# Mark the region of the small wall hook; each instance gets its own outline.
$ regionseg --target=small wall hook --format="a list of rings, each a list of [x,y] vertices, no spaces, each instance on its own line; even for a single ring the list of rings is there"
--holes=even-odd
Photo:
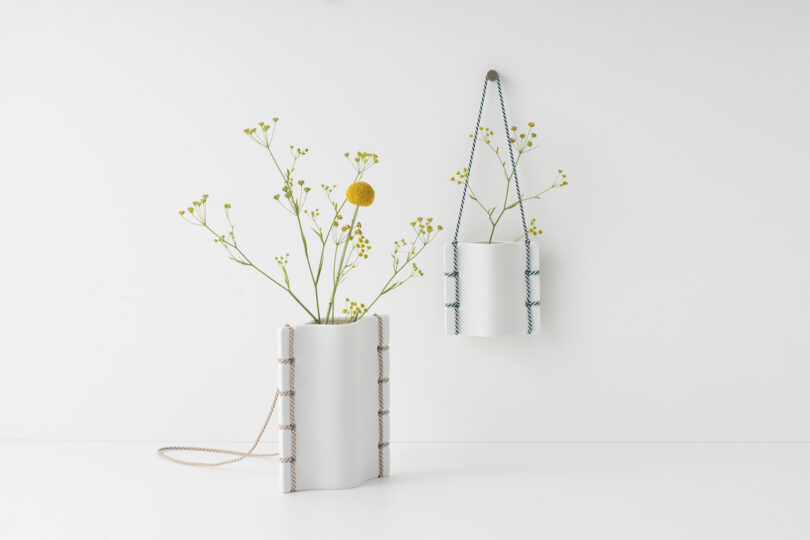
[[[488,71],[487,75],[486,76],[489,81],[493,81],[497,80],[499,76],[497,71],[493,69],[493,70]]]

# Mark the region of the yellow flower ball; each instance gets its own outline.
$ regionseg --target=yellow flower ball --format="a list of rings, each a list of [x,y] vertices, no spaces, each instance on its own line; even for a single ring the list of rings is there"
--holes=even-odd
[[[347,200],[352,204],[360,206],[369,206],[373,203],[375,196],[375,192],[371,185],[365,182],[359,181],[351,184],[347,190],[346,195]]]

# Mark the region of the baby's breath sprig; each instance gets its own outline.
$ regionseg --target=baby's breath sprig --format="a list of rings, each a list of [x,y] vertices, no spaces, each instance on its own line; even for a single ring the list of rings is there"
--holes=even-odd
[[[391,253],[392,261],[392,274],[382,287],[379,293],[368,306],[367,311],[384,295],[403,285],[412,278],[423,276],[423,271],[413,262],[419,255],[436,237],[444,228],[440,225],[434,224],[434,218],[429,218],[418,217],[410,223],[415,235],[408,242],[404,238],[394,242],[394,246]],[[402,279],[400,274],[409,266],[412,271]]]
[[[292,290],[286,271],[287,257],[283,257],[283,265],[278,257],[276,260],[283,270],[285,282],[281,283],[252,262],[239,246],[236,238],[234,225],[231,218],[231,203],[224,204],[224,211],[229,227],[229,231],[223,234],[216,231],[209,225],[207,217],[207,210],[208,194],[204,194],[198,201],[194,201],[187,209],[179,212],[185,221],[205,229],[213,235],[213,241],[223,247],[232,261],[243,266],[251,267],[286,292],[314,319],[315,315],[309,310]]]
[[[496,228],[507,211],[519,206],[521,202],[538,199],[548,191],[568,185],[565,175],[562,170],[558,170],[554,182],[547,188],[532,195],[523,196],[513,201],[509,202],[509,192],[515,171],[522,157],[528,153],[538,148],[536,141],[535,122],[527,122],[527,129],[520,129],[514,125],[509,128],[509,139],[515,153],[515,165],[507,164],[509,156],[502,152],[501,148],[492,142],[495,134],[492,130],[486,127],[479,127],[479,135],[488,148],[493,152],[501,166],[506,183],[503,201],[500,206],[488,206],[481,201],[470,184],[468,172],[466,168],[460,170],[451,178],[451,182],[461,185],[466,185],[469,196],[482,210],[487,216],[490,226],[490,231],[488,243],[492,243]],[[520,236],[517,240],[523,238],[526,234]],[[534,234],[527,230],[527,234]]]
[[[290,254],[279,255],[274,258],[282,277],[277,279],[269,275],[253,263],[238,244],[229,204],[223,205],[228,228],[223,235],[208,224],[207,208],[208,194],[204,195],[179,213],[185,221],[208,230],[226,251],[230,259],[239,264],[253,268],[288,293],[317,324],[332,324],[355,321],[362,317],[380,297],[423,273],[413,261],[442,228],[433,224],[432,218],[418,218],[411,224],[415,237],[410,241],[397,241],[393,252],[394,262],[392,275],[375,299],[368,304],[347,300],[340,319],[336,313],[335,298],[339,287],[359,264],[369,257],[372,247],[371,241],[365,234],[358,216],[361,207],[367,207],[374,203],[374,188],[362,180],[370,168],[379,163],[379,155],[362,151],[344,154],[355,172],[346,198],[336,198],[337,184],[319,184],[331,208],[322,218],[320,209],[308,207],[311,186],[295,172],[297,165],[310,151],[305,147],[290,146],[289,166],[282,167],[272,145],[279,119],[274,117],[271,122],[259,122],[256,126],[243,130],[248,137],[267,151],[281,179],[280,192],[272,196],[284,211],[295,217],[307,268],[313,287],[315,305],[310,309],[293,292],[288,267]],[[331,274],[332,280],[328,303],[322,311],[319,289],[324,274],[328,274],[327,252],[332,263]],[[350,220],[345,219],[343,214],[347,204],[354,207]],[[307,235],[314,235],[315,241],[311,250]],[[408,274],[403,273],[406,268],[411,268]]]

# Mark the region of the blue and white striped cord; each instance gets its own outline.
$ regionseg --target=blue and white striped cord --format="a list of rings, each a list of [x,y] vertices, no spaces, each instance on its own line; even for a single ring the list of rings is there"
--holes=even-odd
[[[452,243],[453,251],[453,267],[452,272],[445,272],[445,277],[451,277],[455,279],[454,295],[454,302],[446,303],[445,307],[454,309],[454,334],[459,335],[460,292],[459,287],[458,249],[458,239],[468,184],[472,170],[472,166],[488,84],[488,80],[485,76],[480,105],[475,126],[472,137],[472,145],[459,210],[458,218]],[[527,318],[528,334],[532,333],[533,327],[532,306],[539,305],[539,301],[531,301],[530,275],[539,275],[539,270],[531,270],[531,257],[524,208],[520,190],[505,108],[499,76],[496,81],[509,152],[521,216],[521,221],[524,233],[523,237],[526,250],[526,266],[525,277]]]
[[[531,292],[530,275],[534,275],[531,266],[531,254],[523,202],[521,194],[511,140],[509,126],[507,118],[499,76],[496,81],[506,137],[512,169],[512,175],[514,179],[516,192],[519,204],[522,227],[524,232],[523,236],[524,240],[526,259],[526,269],[525,273],[527,324],[528,334],[531,334],[533,330],[533,316],[532,309],[533,305],[539,305],[539,302],[532,302],[531,297]]]

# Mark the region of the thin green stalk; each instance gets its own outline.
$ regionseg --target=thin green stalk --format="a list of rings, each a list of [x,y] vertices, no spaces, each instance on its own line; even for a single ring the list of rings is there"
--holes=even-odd
[[[351,236],[353,232],[359,210],[359,206],[355,206],[351,224],[348,230],[347,238],[344,244],[339,263],[338,264],[334,273],[334,279],[333,288],[327,312],[327,322],[331,312],[333,323],[335,319],[334,306],[336,293],[339,285],[345,259],[346,252],[351,241]]]
[[[325,254],[326,250],[325,247],[332,230],[334,229],[334,225],[340,212],[346,203],[345,198],[341,205],[337,209],[334,216],[326,232],[322,237],[322,247],[316,279],[319,280],[322,272]]]
[[[408,264],[416,258],[425,248],[429,244],[425,243],[422,247],[411,256],[409,256],[400,268],[396,269],[394,273],[381,289],[381,291],[367,307],[364,312],[368,312],[375,303],[385,294],[405,283],[407,280],[394,285],[389,288],[389,286],[394,279],[400,272],[406,268]]]
[[[491,230],[488,241],[491,245],[497,225],[507,209],[507,204],[510,185],[511,187],[511,180],[514,175],[523,152],[522,150],[519,150],[515,164],[510,174],[507,170],[505,160],[501,159],[498,151],[488,144],[488,145],[495,153],[503,169],[506,180],[506,185],[503,206],[498,218],[493,221],[491,213],[489,215],[491,226]]]
[[[513,208],[522,202],[529,200],[535,199],[539,199],[543,194],[555,187],[555,185],[553,185],[540,192],[534,195],[529,197],[525,197],[518,199],[513,203],[505,206],[499,215],[492,228],[488,243],[492,243],[492,239],[495,231],[495,227],[507,210],[509,210]]]
[[[311,279],[313,283],[317,315],[316,322],[320,323],[320,307],[318,286],[318,282],[315,277],[310,260],[308,249],[308,245],[301,221],[300,216],[300,208],[298,204],[296,204],[296,213],[295,213],[304,250],[305,256]]]
[[[226,245],[233,249],[244,259],[244,263],[253,268],[272,282],[287,292],[307,313],[313,320],[317,320],[314,315],[300,300],[292,291],[290,287],[282,284],[253,263],[240,248],[237,247],[236,244],[223,240]],[[221,238],[221,235],[219,235],[205,223],[201,224],[217,238]]]
[[[294,214],[296,217],[303,246],[308,269],[314,286],[314,293],[316,305],[317,317],[312,316],[316,322],[320,324],[320,307],[318,283],[314,274],[308,250],[308,245],[301,221],[300,216],[301,206],[297,202],[293,200],[294,204]],[[268,141],[263,146],[266,148],[275,166],[284,181],[291,181],[289,172],[285,174],[282,170],[270,146]],[[297,159],[293,161],[293,169],[295,162]]]

